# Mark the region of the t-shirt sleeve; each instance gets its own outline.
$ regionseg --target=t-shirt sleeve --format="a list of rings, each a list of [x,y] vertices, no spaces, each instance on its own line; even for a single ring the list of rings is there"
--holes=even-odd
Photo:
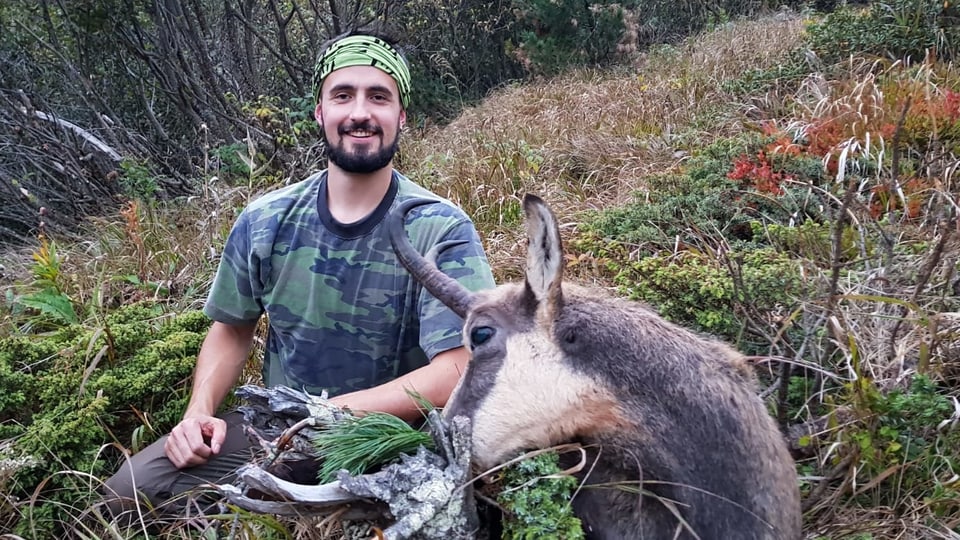
[[[263,312],[262,298],[263,288],[260,277],[261,267],[259,259],[252,248],[252,240],[249,215],[244,211],[237,220],[228,236],[214,280],[204,307],[204,313],[213,320],[228,324],[249,324],[257,321]]]
[[[472,291],[493,288],[495,283],[477,231],[469,220],[461,220],[444,237],[438,246],[448,246],[436,253],[436,263],[439,269]],[[461,334],[464,322],[460,317],[424,289],[419,300],[420,334],[420,344],[427,357],[431,360],[440,353],[463,345]]]

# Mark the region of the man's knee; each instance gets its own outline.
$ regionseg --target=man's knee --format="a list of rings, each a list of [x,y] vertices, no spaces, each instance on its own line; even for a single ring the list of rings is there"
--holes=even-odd
[[[106,481],[101,489],[103,499],[114,516],[141,508],[153,508],[172,496],[167,487],[171,481],[179,472],[166,456],[163,450],[164,437],[136,454],[125,459],[117,472]]]
[[[167,458],[164,450],[165,436],[124,461],[116,474],[109,478],[102,488],[103,498],[113,515],[145,510],[159,513],[178,512],[188,504],[186,494],[202,485],[229,481],[239,467],[251,459],[253,446],[242,430],[242,417],[237,413],[228,413],[224,417],[228,424],[227,436],[220,453],[205,464],[193,468],[179,469]]]

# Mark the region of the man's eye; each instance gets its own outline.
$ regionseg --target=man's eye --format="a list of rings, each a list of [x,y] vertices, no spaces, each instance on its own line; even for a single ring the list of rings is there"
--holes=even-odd
[[[485,326],[483,327],[478,327],[473,329],[470,334],[471,345],[475,347],[482,345],[490,340],[495,335],[496,331],[494,328]]]

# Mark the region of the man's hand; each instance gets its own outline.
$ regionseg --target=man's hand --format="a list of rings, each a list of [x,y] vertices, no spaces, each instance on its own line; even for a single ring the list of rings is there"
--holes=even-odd
[[[178,469],[203,464],[219,452],[226,436],[226,421],[212,416],[240,376],[251,347],[256,324],[230,325],[215,321],[209,330],[199,353],[194,374],[193,391],[182,421],[172,430],[164,445],[165,454]]]
[[[210,416],[186,417],[172,430],[165,443],[164,450],[169,460],[179,469],[204,464],[214,455],[218,454],[226,435],[226,422],[222,419]]]

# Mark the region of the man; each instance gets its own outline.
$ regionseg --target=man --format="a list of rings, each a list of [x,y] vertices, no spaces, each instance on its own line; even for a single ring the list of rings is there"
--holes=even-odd
[[[460,337],[462,321],[414,282],[395,257],[382,219],[401,201],[411,197],[429,197],[438,202],[415,209],[406,218],[408,235],[421,252],[436,251],[438,267],[474,291],[495,285],[474,226],[462,211],[403,177],[392,166],[410,97],[410,75],[404,59],[386,40],[357,34],[333,42],[319,57],[314,78],[315,117],[322,128],[329,168],[303,181],[263,196],[244,210],[230,234],[204,310],[214,321],[198,355],[190,401],[181,422],[165,437],[134,456],[107,483],[107,492],[117,494],[110,507],[116,512],[126,507],[120,503],[142,492],[157,506],[202,483],[222,482],[251,457],[251,443],[242,432],[242,417],[236,412],[217,417],[217,410],[240,376],[251,347],[257,321],[266,312],[270,325],[262,375],[267,386],[282,384],[317,394],[327,389],[334,403],[356,412],[383,411],[412,421],[422,415],[407,391],[415,391],[439,407],[444,405],[469,359]]]

